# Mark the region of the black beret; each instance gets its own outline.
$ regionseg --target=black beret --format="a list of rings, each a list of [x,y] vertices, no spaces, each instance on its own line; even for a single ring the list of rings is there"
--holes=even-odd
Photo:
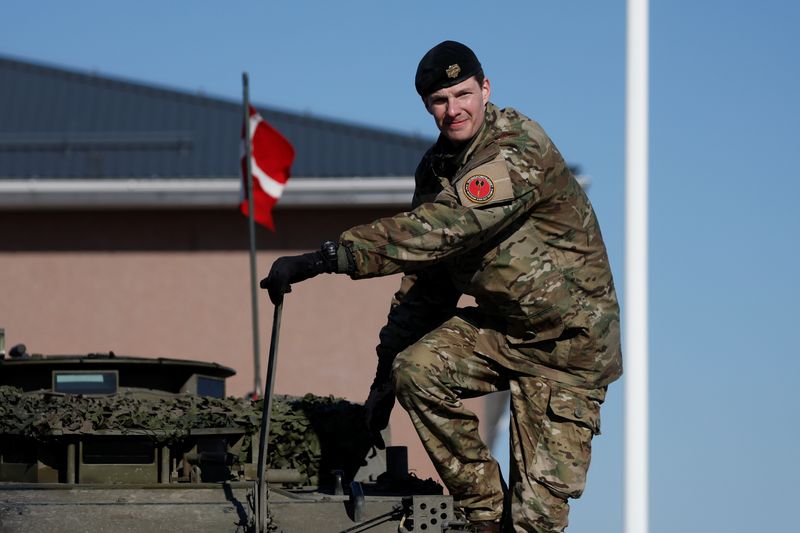
[[[416,90],[421,96],[425,96],[439,89],[455,85],[481,72],[483,68],[472,50],[459,42],[451,41],[444,41],[427,52],[420,61],[416,72],[415,81]]]

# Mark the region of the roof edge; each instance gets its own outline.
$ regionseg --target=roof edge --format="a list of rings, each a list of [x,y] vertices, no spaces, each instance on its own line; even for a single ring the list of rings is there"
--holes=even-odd
[[[240,182],[238,178],[219,177],[199,179],[117,179],[113,180],[93,179],[48,180],[44,179],[12,180],[0,178],[0,210],[61,209],[108,209],[235,208],[241,200]],[[370,177],[304,178],[295,177],[289,181],[276,208],[311,207],[365,207],[388,206],[407,207],[410,203],[414,188],[414,178],[409,176],[388,178]]]

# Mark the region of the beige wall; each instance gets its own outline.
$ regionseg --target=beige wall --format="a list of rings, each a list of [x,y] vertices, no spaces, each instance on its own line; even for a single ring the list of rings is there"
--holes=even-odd
[[[217,362],[235,369],[238,374],[229,380],[228,394],[240,396],[253,389],[253,365],[246,223],[238,213],[186,212],[0,213],[0,327],[5,327],[7,348],[23,341],[31,353],[76,354],[113,351],[118,354],[186,358]],[[295,286],[284,306],[275,392],[283,394],[331,394],[362,403],[375,372],[375,345],[380,327],[384,324],[390,298],[399,283],[399,277],[354,281],[339,275],[324,275]],[[311,248],[360,220],[365,222],[385,213],[375,210],[354,210],[329,216],[292,211],[278,212],[279,235],[259,230],[259,270],[265,274],[273,259],[283,254]],[[391,419],[393,443],[409,446],[410,465],[422,478],[435,475],[404,411],[398,405]],[[273,308],[264,293],[259,294],[262,374],[265,370]],[[481,403],[472,400],[472,406],[480,411]]]

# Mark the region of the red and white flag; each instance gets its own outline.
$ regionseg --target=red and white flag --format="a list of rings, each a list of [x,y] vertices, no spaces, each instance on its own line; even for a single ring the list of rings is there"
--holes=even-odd
[[[275,232],[271,210],[281,196],[286,183],[290,175],[290,168],[295,156],[294,148],[283,136],[263,119],[253,106],[249,106],[250,135],[251,147],[251,163],[253,182],[254,220]],[[249,213],[249,207],[247,195],[247,171],[244,146],[243,144],[241,163],[243,182],[243,199],[239,206],[241,211],[246,217]],[[244,142],[244,126],[241,133]]]

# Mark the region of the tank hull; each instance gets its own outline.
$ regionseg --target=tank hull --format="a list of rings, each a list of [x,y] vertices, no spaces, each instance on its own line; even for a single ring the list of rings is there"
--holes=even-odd
[[[210,484],[166,485],[162,484],[132,486],[111,485],[25,484],[0,484],[0,533],[95,533],[99,531],[113,531],[125,533],[151,533],[155,531],[169,531],[173,533],[227,532],[236,533],[254,533],[256,529],[253,502],[256,485],[250,481]],[[452,499],[448,496],[387,496],[367,495],[359,504],[351,496],[326,494],[313,490],[278,490],[269,491],[268,516],[269,531],[275,533],[312,533],[345,532],[398,533],[405,524],[426,521],[424,529],[432,533],[461,531],[452,522]],[[435,513],[419,513],[427,501],[428,510],[435,509]],[[423,505],[415,504],[415,500],[422,501]]]
[[[0,485],[0,533],[95,533],[99,531],[139,532],[170,531],[176,533],[197,533],[203,531],[236,532],[243,533],[253,529],[249,526],[253,523],[250,499],[253,483],[227,483],[229,484],[123,486],[104,485],[26,484]]]

